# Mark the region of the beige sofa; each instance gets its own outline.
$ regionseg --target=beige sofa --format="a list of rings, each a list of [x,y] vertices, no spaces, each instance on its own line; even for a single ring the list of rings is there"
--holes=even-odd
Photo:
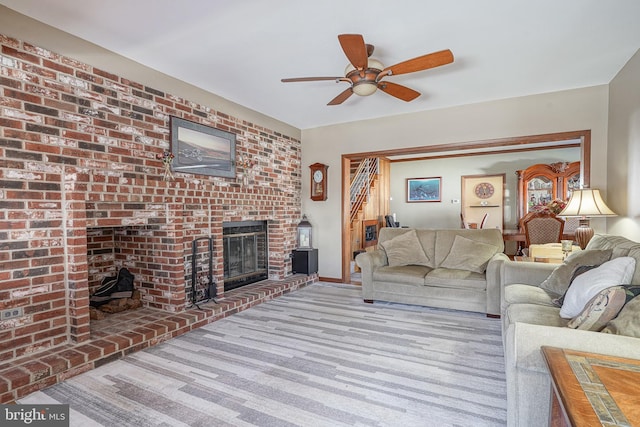
[[[632,329],[633,325],[606,333],[571,328],[567,326],[571,319],[563,319],[560,315],[560,307],[553,301],[562,291],[561,284],[568,281],[579,264],[599,265],[607,260],[622,257],[634,257],[637,265],[630,284],[640,285],[640,244],[619,236],[596,235],[589,243],[585,250],[569,257],[562,268],[552,264],[508,261],[502,264],[501,282],[503,287],[502,306],[502,320],[507,386],[508,426],[544,426],[548,424],[551,390],[549,373],[541,351],[541,346],[550,346],[636,359],[640,359],[640,331]],[[635,316],[638,300],[632,299],[633,303],[627,303],[614,321],[606,325],[628,319],[628,315]]]
[[[504,244],[502,235],[499,229],[442,229],[381,228],[379,235],[378,246],[376,250],[358,254],[356,261],[362,272],[362,293],[364,301],[371,302],[375,300],[420,305],[486,313],[490,316],[500,316],[500,298],[499,275],[501,263],[509,259],[503,252]]]

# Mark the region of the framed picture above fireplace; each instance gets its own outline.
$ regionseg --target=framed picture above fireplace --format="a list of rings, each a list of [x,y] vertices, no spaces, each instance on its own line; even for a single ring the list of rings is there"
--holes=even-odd
[[[222,177],[235,178],[236,150],[236,138],[235,134],[194,122],[172,116],[170,116],[170,125],[171,151],[174,157],[171,166],[173,171]]]

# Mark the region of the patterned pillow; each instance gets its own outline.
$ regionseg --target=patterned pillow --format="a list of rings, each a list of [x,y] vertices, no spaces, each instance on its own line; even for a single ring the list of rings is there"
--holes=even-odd
[[[570,328],[594,331],[600,331],[606,326],[608,322],[615,318],[623,307],[626,301],[627,296],[625,287],[621,286],[612,286],[601,291],[588,302],[586,306],[579,315],[573,318],[567,325]]]
[[[559,314],[561,318],[570,319],[578,315],[586,306],[588,302],[602,290],[611,287],[630,283],[634,273],[636,261],[633,257],[618,257],[607,262],[578,276],[571,285],[567,291]]]
[[[606,333],[635,337],[640,338],[640,296],[636,296],[624,306],[616,318],[610,321],[601,332]]]
[[[397,236],[380,244],[386,253],[389,266],[421,265],[425,266],[429,266],[429,260],[425,253],[423,248],[419,241],[415,230],[411,230],[407,232]]]

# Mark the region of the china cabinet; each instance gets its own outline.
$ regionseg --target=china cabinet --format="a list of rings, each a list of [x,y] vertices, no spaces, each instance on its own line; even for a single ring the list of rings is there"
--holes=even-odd
[[[549,164],[537,164],[516,172],[518,179],[518,214],[520,219],[537,207],[546,205],[554,199],[568,200],[571,194],[574,189],[579,189],[581,180],[580,171],[580,162],[560,162]]]

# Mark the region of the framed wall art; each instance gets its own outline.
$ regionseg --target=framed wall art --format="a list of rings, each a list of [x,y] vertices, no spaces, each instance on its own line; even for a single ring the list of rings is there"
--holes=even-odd
[[[406,180],[407,202],[441,202],[441,177],[430,177],[426,178],[407,178]]]
[[[172,116],[170,116],[170,125],[171,152],[174,156],[171,166],[173,171],[222,177],[235,178],[236,152],[236,138],[235,134],[194,122]]]

